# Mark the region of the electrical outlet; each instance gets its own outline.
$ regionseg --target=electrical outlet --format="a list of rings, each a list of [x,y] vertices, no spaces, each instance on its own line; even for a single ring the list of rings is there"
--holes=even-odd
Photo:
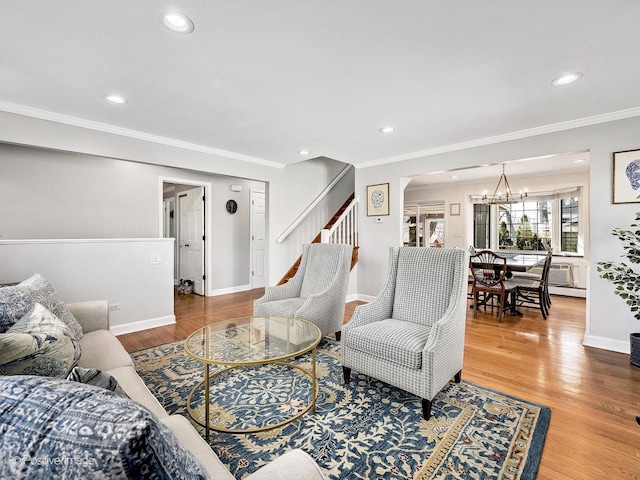
[[[109,304],[109,311],[116,311],[120,310],[121,306],[121,304],[117,303],[113,304]]]
[[[161,264],[162,262],[161,254],[159,253],[151,253],[150,256],[150,263],[153,264]]]

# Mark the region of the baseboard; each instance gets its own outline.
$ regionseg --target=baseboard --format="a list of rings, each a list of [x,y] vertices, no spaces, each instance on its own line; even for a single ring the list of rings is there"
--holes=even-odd
[[[351,302],[358,301],[358,294],[356,293],[354,294],[347,295],[345,303],[349,303]]]
[[[549,293],[553,295],[569,296],[570,297],[586,298],[587,294],[586,288],[566,287],[553,286],[549,285]]]
[[[116,336],[145,330],[152,328],[175,324],[176,320],[175,315],[168,315],[168,316],[128,323],[121,325],[117,325],[110,327],[110,331]]]
[[[621,353],[630,354],[630,341],[628,340],[624,341],[611,339],[604,337],[588,335],[585,335],[583,342],[583,346],[598,348],[612,351]]]
[[[251,290],[251,284],[246,284],[248,285],[244,285],[220,289],[216,289],[209,292],[207,296],[218,296],[232,293],[236,293]]]
[[[369,303],[376,299],[378,297],[374,296],[367,295],[361,294],[357,294],[356,297],[357,297],[355,300],[361,301]]]

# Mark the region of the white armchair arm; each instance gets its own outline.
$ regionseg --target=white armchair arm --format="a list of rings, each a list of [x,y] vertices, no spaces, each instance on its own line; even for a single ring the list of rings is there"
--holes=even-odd
[[[272,286],[265,289],[265,293],[261,298],[254,300],[254,305],[269,302],[290,298],[297,297],[299,293],[299,286],[294,283],[290,279],[290,281],[281,285]]]
[[[351,319],[345,326],[344,333],[351,328],[386,319],[391,318],[393,310],[393,300],[395,289],[397,267],[398,265],[398,247],[390,248],[389,257],[388,273],[383,286],[377,297],[371,302],[367,304],[357,306]]]

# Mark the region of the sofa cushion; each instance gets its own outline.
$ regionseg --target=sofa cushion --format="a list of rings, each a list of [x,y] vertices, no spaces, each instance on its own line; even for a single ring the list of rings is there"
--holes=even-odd
[[[124,390],[121,388],[117,380],[110,374],[97,369],[88,369],[75,366],[67,376],[67,380],[74,381],[107,389],[122,397],[128,397]]]
[[[155,396],[152,394],[132,366],[126,366],[124,367],[117,367],[106,372],[116,379],[122,389],[126,394],[130,398],[146,408],[158,417],[161,418],[168,416],[166,412]]]
[[[82,355],[78,362],[78,366],[85,368],[95,368],[106,371],[122,366],[133,366],[133,362],[130,356],[116,337],[109,330],[95,330],[84,335],[80,342],[82,349]]]
[[[43,306],[36,303],[32,310],[25,315],[6,332],[0,335],[0,374],[9,375],[32,375],[51,376],[64,378],[74,366],[80,356],[81,350],[69,327]]]
[[[182,445],[192,453],[196,457],[212,479],[221,480],[234,480],[233,476],[201,436],[196,431],[191,424],[188,419],[180,415],[171,415],[160,419],[176,436]],[[296,477],[299,479],[304,477]]]
[[[82,328],[58,295],[57,291],[39,274],[34,274],[33,276],[17,285],[0,288],[0,333],[4,333],[14,324],[26,314],[32,310],[36,303],[41,304],[69,326],[75,339],[79,340],[83,335]]]
[[[348,347],[370,354],[412,369],[422,369],[422,353],[431,331],[431,327],[395,319],[387,319],[352,328],[346,338]]]
[[[268,464],[262,467],[243,480],[272,480],[276,478],[279,480],[320,479],[324,478],[321,470],[309,454],[300,449],[294,449],[288,451]],[[381,478],[381,473],[375,478]]]
[[[180,445],[175,435],[151,413],[131,400],[120,397],[105,389],[60,379],[25,376],[0,377],[0,478],[60,478],[159,479],[203,479],[209,477],[196,459]]]

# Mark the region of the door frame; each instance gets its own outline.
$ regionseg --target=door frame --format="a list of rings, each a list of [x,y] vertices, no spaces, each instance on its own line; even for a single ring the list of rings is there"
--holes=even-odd
[[[254,285],[253,266],[254,260],[253,256],[254,256],[253,242],[254,228],[253,215],[255,206],[253,202],[254,198],[254,193],[260,193],[264,195],[265,203],[265,223],[264,227],[265,235],[265,275],[264,282],[266,287],[268,283],[268,248],[269,244],[268,240],[267,203],[267,197],[266,188],[250,188],[250,246],[249,251],[250,287],[251,289],[256,288]]]
[[[205,202],[204,223],[205,240],[204,243],[204,274],[206,278],[203,284],[203,296],[209,296],[212,291],[212,266],[211,262],[212,256],[212,246],[211,237],[212,227],[211,223],[212,201],[212,183],[199,181],[186,178],[169,177],[159,176],[159,220],[158,229],[160,238],[163,238],[164,206],[163,183],[171,183],[196,187],[204,187]]]

